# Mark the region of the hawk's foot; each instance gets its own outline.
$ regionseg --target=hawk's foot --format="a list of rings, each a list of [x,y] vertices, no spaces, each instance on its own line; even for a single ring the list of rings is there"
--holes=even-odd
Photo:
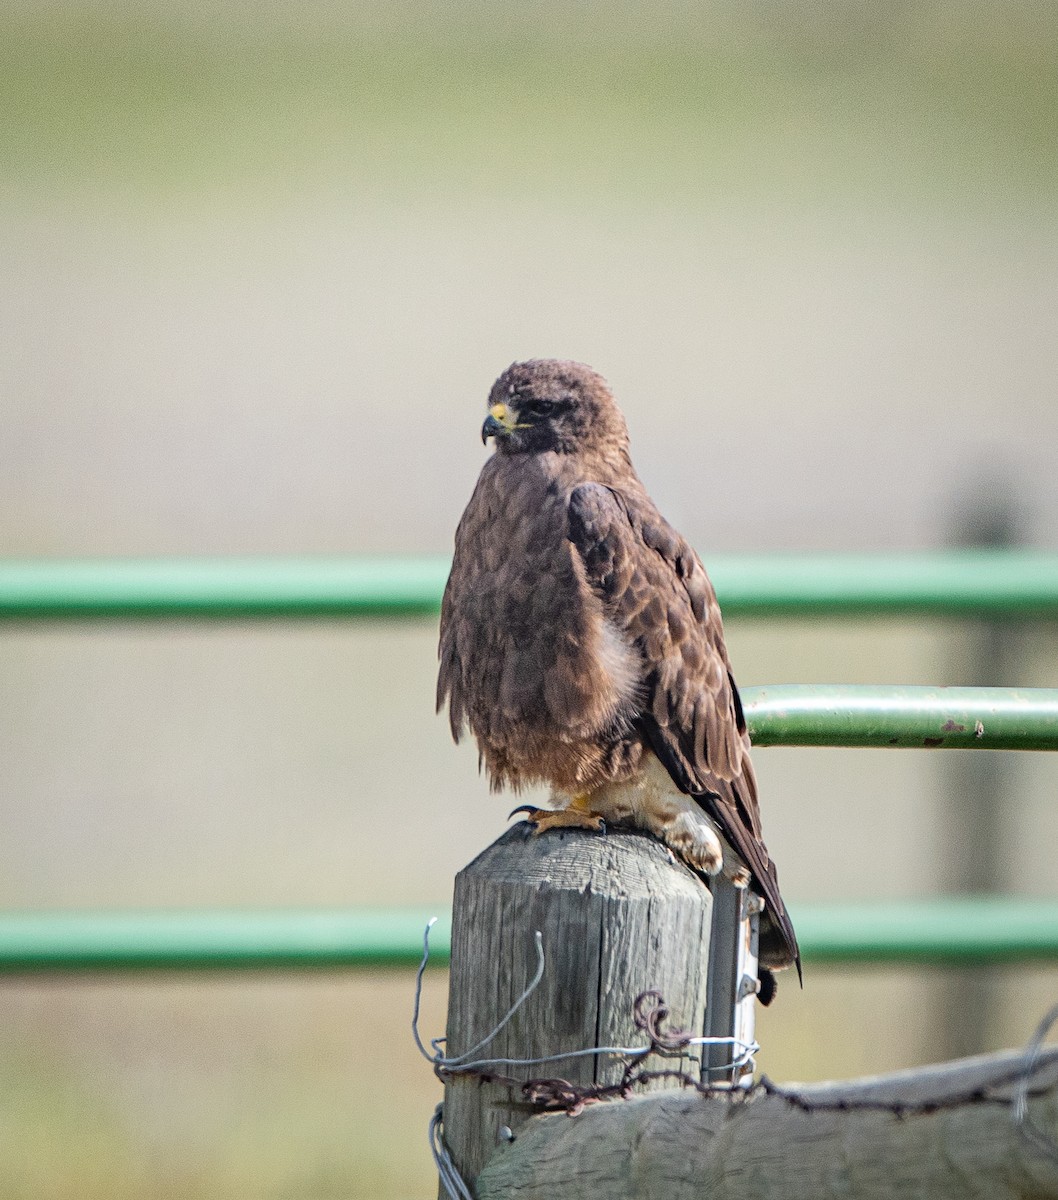
[[[574,805],[564,809],[556,810],[542,809],[523,806],[512,811],[511,816],[524,812],[526,821],[532,826],[534,835],[556,828],[577,828],[600,832],[605,832],[605,822],[600,815]]]
[[[711,876],[719,872],[723,864],[723,851],[717,834],[707,819],[689,811],[681,811],[658,831],[665,844],[694,869]]]

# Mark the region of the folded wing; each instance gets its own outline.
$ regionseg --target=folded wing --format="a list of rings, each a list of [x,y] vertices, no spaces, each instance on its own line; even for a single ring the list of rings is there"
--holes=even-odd
[[[766,902],[761,941],[761,959],[768,966],[800,965],[796,935],[781,896],[776,871],[762,839],[755,777],[749,755],[750,744],[741,703],[724,643],[722,621],[713,588],[696,553],[664,519],[648,498],[593,483],[579,486],[570,495],[567,533],[584,569],[588,584],[602,602],[606,617],[637,650],[643,662],[643,688],[634,722],[680,790],[694,797],[714,821],[750,871]]]

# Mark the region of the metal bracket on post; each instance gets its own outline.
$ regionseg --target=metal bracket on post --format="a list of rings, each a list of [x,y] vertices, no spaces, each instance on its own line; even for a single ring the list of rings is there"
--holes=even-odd
[[[758,989],[758,952],[759,918],[763,903],[744,881],[734,881],[722,873],[712,878],[713,904],[705,1034],[710,1037],[732,1039],[747,1045],[754,1043],[756,997]],[[729,1043],[706,1045],[703,1060],[703,1081],[715,1086],[748,1087],[752,1084],[753,1065],[731,1066],[740,1056],[738,1048]]]

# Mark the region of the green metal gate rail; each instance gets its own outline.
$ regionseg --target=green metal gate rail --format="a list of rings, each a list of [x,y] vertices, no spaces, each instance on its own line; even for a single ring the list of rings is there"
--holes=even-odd
[[[446,965],[449,955],[450,917],[444,910],[354,910],[10,913],[0,916],[0,974],[96,972],[279,970],[320,970],[355,967],[411,967],[421,960],[425,924],[440,911],[441,918],[431,937],[431,965]],[[919,963],[951,964],[1058,959],[1058,901],[1002,897],[792,906],[805,961],[860,964]]]
[[[425,923],[443,910],[328,909],[268,911],[97,911],[0,913],[0,972],[203,970],[258,969],[282,970],[406,966],[421,960]],[[431,960],[439,964],[448,961],[450,921],[445,913],[431,939]]]
[[[752,742],[759,746],[810,746],[900,748],[969,748],[1003,750],[1058,750],[1058,689],[1043,689],[803,684],[748,687],[741,691]]]
[[[0,561],[0,619],[206,618],[214,619],[433,615],[438,609],[450,560],[439,557],[313,558]],[[909,554],[774,554],[751,556],[709,555],[708,564],[724,613],[776,616],[903,615],[1032,617],[1058,615],[1058,553],[1029,550],[970,550]]]

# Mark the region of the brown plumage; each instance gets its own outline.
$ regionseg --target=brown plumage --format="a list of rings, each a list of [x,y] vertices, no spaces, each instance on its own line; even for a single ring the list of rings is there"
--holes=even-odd
[[[632,467],[625,421],[602,377],[579,362],[539,360],[513,364],[493,385],[482,435],[497,440],[457,529],[454,560],[442,607],[437,707],[448,701],[454,738],[470,726],[494,789],[546,783],[561,811],[531,816],[540,829],[554,824],[599,827],[602,819],[628,820],[654,832],[698,868],[711,873],[721,869],[719,831],[738,857],[723,864],[728,871],[745,866],[766,902],[761,935],[761,963],[776,968],[800,962],[796,940],[763,839],[748,734],[724,642],[721,615],[710,581],[696,554],[660,515]]]

